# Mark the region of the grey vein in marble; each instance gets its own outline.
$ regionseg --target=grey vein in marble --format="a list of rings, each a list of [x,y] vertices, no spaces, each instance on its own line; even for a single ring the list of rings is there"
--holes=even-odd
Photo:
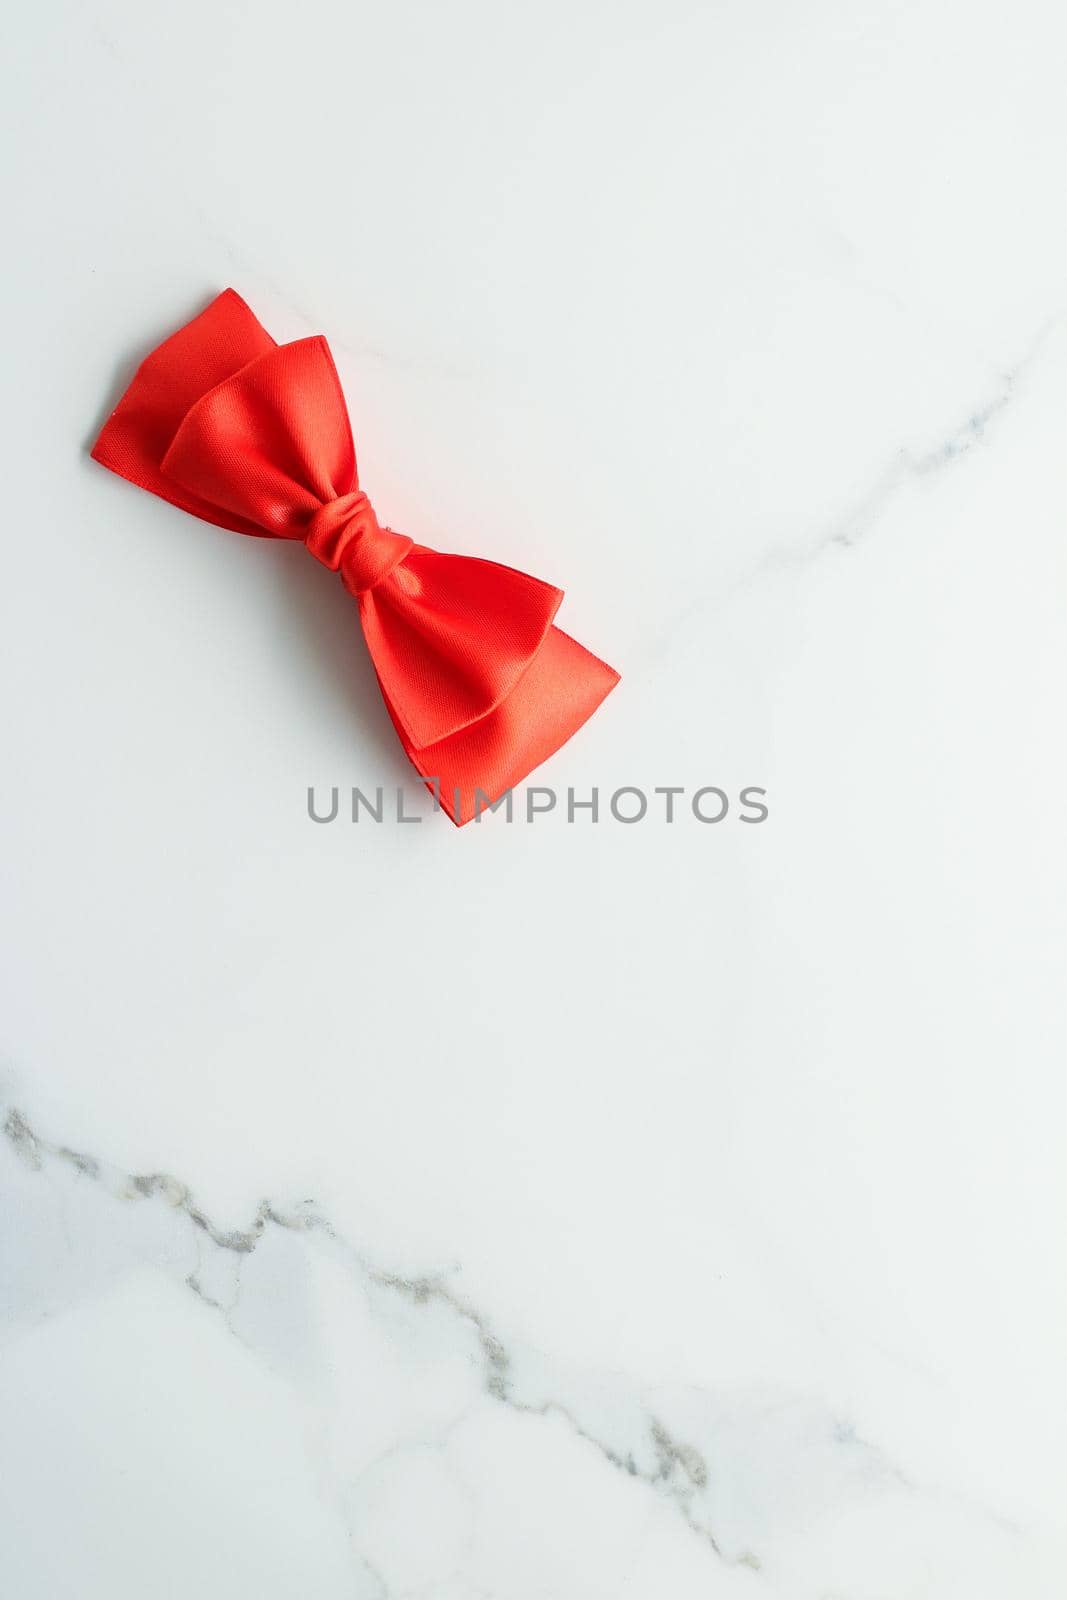
[[[147,1259],[193,1294],[250,1351],[274,1366],[270,1332],[242,1326],[239,1316],[243,1275],[271,1236],[289,1236],[304,1251],[324,1249],[362,1298],[406,1309],[418,1324],[435,1307],[460,1341],[433,1354],[444,1363],[458,1353],[475,1371],[482,1396],[518,1418],[558,1420],[575,1440],[591,1449],[616,1472],[651,1489],[721,1563],[756,1574],[764,1566],[743,1516],[725,1529],[716,1490],[745,1478],[770,1485],[755,1492],[754,1524],[771,1532],[795,1480],[803,1481],[807,1509],[816,1509],[824,1495],[913,1495],[920,1492],[878,1447],[862,1439],[849,1421],[803,1396],[777,1393],[756,1397],[688,1389],[681,1412],[677,1395],[655,1391],[655,1405],[639,1383],[620,1375],[575,1373],[518,1340],[504,1340],[488,1315],[440,1275],[403,1273],[385,1268],[344,1236],[308,1199],[287,1207],[263,1200],[246,1228],[225,1228],[204,1211],[187,1185],[170,1174],[126,1172],[95,1155],[44,1138],[18,1108],[8,1106],[2,1126],[9,1147],[29,1172],[61,1181],[67,1249],[75,1253],[68,1229],[83,1208],[74,1206],[78,1185],[88,1185],[104,1204],[163,1207]],[[442,1448],[467,1414],[462,1412],[443,1430],[432,1422],[425,1432],[432,1448]],[[132,1238],[123,1247],[131,1259],[146,1258],[142,1245]],[[299,1285],[278,1285],[286,1302],[299,1298]],[[197,1261],[191,1271],[181,1255],[191,1248]],[[390,1446],[376,1461],[409,1446]],[[984,1509],[971,1505],[968,1514],[986,1517]]]
[[[627,1419],[620,1439],[610,1437],[602,1422],[582,1415],[580,1403],[567,1395],[576,1386],[565,1372],[548,1369],[544,1386],[523,1370],[541,1364],[535,1353],[518,1351],[504,1342],[485,1313],[465,1299],[442,1276],[409,1276],[382,1268],[349,1242],[307,1200],[288,1210],[264,1199],[247,1228],[224,1228],[201,1210],[188,1186],[168,1173],[126,1173],[94,1155],[43,1138],[17,1108],[8,1108],[3,1128],[8,1142],[25,1165],[37,1172],[66,1170],[71,1180],[95,1184],[118,1203],[158,1202],[172,1209],[175,1226],[188,1228],[199,1247],[206,1243],[215,1256],[231,1260],[230,1296],[205,1287],[203,1267],[184,1274],[184,1285],[231,1326],[244,1262],[256,1252],[269,1229],[279,1229],[325,1243],[345,1263],[361,1290],[385,1292],[416,1309],[438,1304],[472,1340],[482,1388],[488,1397],[521,1416],[561,1419],[574,1434],[617,1471],[642,1482],[668,1500],[685,1523],[718,1558],[758,1572],[759,1556],[747,1548],[728,1551],[711,1526],[708,1498],[716,1474],[725,1468],[646,1406],[639,1392],[619,1393],[617,1410]],[[867,1482],[900,1485],[904,1480],[877,1449],[857,1439],[848,1425],[827,1414],[822,1420],[827,1439],[854,1463],[845,1472]]]
[[[998,382],[961,417],[949,424],[940,439],[922,452],[900,446],[864,493],[822,527],[802,537],[776,542],[749,567],[726,581],[715,594],[703,593],[674,615],[647,644],[648,659],[659,659],[671,649],[683,630],[695,619],[747,588],[769,572],[806,567],[831,551],[854,548],[877,524],[905,485],[945,472],[988,441],[990,428],[1016,400],[1020,384],[1041,355],[1061,318],[1048,317],[1033,335],[1021,356],[1001,371]]]

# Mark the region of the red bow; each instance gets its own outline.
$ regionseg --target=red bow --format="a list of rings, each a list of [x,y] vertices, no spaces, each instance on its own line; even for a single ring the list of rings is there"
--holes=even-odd
[[[459,825],[528,775],[578,729],[618,681],[618,674],[553,625],[563,591],[496,562],[436,552],[380,525],[358,481],[351,430],[340,384],[325,338],[313,337],[278,347],[235,291],[228,290],[145,359],[93,447],[92,457],[127,479],[208,521],[241,533],[302,540],[317,559],[335,571],[358,602],[363,631],[388,710],[409,757],[422,776],[436,785],[442,805]]]

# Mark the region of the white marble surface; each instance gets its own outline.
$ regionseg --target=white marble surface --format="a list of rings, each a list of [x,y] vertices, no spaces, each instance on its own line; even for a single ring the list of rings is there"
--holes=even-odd
[[[1054,1],[454,3],[46,0],[10,20],[5,78],[5,840],[0,1283],[0,1590],[11,1600],[662,1600],[1061,1600],[1065,1592],[1064,757],[1067,382],[1064,17]],[[85,449],[141,352],[230,282],[280,338],[326,331],[347,388],[366,484],[383,517],[428,542],[507,560],[567,587],[567,626],[624,673],[621,688],[543,775],[557,786],[765,785],[767,824],[520,824],[314,827],[305,787],[408,782],[342,590],[302,554],[210,530],[92,466]]]

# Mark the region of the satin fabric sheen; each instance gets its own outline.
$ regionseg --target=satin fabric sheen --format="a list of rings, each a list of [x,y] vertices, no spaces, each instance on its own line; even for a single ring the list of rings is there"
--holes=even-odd
[[[93,447],[93,458],[119,475],[205,520],[238,533],[297,540],[340,578],[355,599],[383,697],[406,753],[458,825],[517,784],[568,740],[618,682],[618,674],[553,624],[563,591],[493,561],[438,552],[380,525],[359,483],[349,419],[337,373],[325,338],[313,337],[278,346],[234,290],[227,290],[145,359]]]

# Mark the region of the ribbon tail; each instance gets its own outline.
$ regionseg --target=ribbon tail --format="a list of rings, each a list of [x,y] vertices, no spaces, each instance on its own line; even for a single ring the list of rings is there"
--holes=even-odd
[[[413,747],[385,694],[386,703],[408,757],[438,798],[440,805],[458,827],[464,825],[520,783],[555,752],[587,721],[619,681],[619,674],[560,629],[552,625],[536,655],[507,697],[487,715],[433,744],[418,748]]]
[[[265,530],[247,518],[233,516],[164,472],[162,464],[187,413],[203,396],[260,357],[276,349],[275,343],[242,299],[230,288],[215,298],[197,317],[176,331],[144,358],[90,451],[94,460],[136,485],[209,522],[243,533],[262,534]]]

